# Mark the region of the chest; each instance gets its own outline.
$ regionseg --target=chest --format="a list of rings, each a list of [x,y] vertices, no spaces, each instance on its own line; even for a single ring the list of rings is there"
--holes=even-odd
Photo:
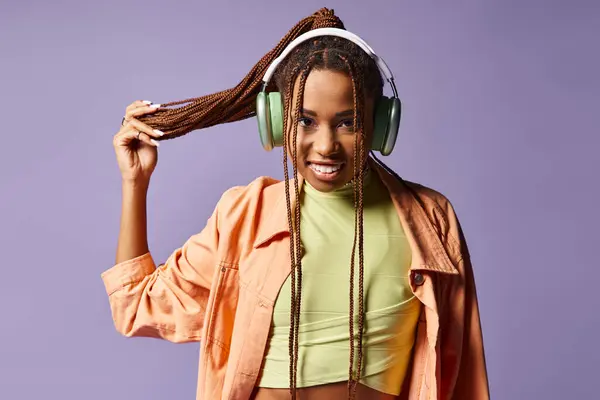
[[[354,209],[352,202],[341,199],[328,199],[317,201],[309,197],[304,200],[301,216],[302,270],[301,290],[302,294],[302,311],[301,320],[306,323],[314,323],[347,315],[349,302],[351,261],[354,253],[355,288],[353,301],[358,302],[359,266],[361,256],[364,264],[363,284],[365,311],[369,313],[379,313],[394,314],[394,310],[413,297],[409,280],[409,273],[411,262],[411,248],[392,202],[383,200],[368,202],[363,214],[363,255],[355,248]],[[283,283],[274,305],[274,326],[285,325],[289,323],[291,292],[291,278],[289,274]]]

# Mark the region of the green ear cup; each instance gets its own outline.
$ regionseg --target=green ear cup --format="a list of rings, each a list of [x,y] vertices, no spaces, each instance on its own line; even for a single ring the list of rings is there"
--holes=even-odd
[[[397,98],[390,98],[389,101],[389,117],[388,122],[386,139],[384,140],[382,148],[379,150],[382,156],[387,156],[391,154],[395,146],[397,139],[399,130],[399,126],[401,117],[401,101]]]
[[[261,92],[257,95],[256,104],[256,112],[259,134],[262,146],[265,150],[269,151],[276,147],[283,145],[283,104],[280,92],[273,92],[269,93]]]
[[[375,116],[373,138],[371,146],[371,150],[378,151],[385,156],[391,154],[396,142],[399,127],[401,106],[399,99],[382,96],[377,102],[375,109]]]
[[[273,143],[270,131],[270,122],[268,119],[268,94],[265,92],[261,92],[257,95],[256,104],[256,115],[258,124],[258,128],[260,140],[262,145],[265,150],[269,151],[273,149]]]
[[[382,96],[375,105],[374,120],[374,124],[373,137],[371,145],[371,150],[376,151],[380,151],[383,147],[384,143],[386,139],[388,126],[389,122],[389,111],[391,104],[389,97]]]
[[[269,101],[269,105],[271,128],[271,135],[274,147],[278,147],[283,146],[283,136],[284,138],[283,129],[283,102],[282,97],[280,92],[272,92],[268,94]]]

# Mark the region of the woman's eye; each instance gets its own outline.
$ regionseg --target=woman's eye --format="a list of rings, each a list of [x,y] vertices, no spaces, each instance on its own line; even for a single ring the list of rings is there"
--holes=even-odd
[[[344,120],[339,124],[341,128],[342,127],[348,129],[353,129],[354,127],[354,121],[352,120]]]
[[[310,118],[302,117],[299,120],[299,125],[303,127],[309,127],[313,126],[314,123],[313,122]]]

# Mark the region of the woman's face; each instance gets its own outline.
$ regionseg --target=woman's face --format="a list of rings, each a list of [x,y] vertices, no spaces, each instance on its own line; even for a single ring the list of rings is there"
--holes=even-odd
[[[326,70],[312,70],[306,79],[303,102],[297,132],[297,171],[316,189],[323,192],[329,192],[340,188],[354,178],[354,145],[355,135],[358,135],[358,143],[362,142],[362,134],[353,131],[353,114],[354,110],[353,87],[351,78],[343,72]],[[365,101],[364,113],[365,159],[372,139],[373,121],[373,100]],[[299,90],[299,79],[296,80],[291,104],[294,109]],[[288,146],[288,157],[293,158],[291,130]],[[359,94],[358,101],[363,100]]]

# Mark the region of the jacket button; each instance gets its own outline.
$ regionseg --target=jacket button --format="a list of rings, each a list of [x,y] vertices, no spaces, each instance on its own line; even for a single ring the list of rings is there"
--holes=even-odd
[[[419,286],[423,285],[423,284],[425,280],[424,276],[420,273],[415,273],[413,277],[413,281],[415,285]]]

